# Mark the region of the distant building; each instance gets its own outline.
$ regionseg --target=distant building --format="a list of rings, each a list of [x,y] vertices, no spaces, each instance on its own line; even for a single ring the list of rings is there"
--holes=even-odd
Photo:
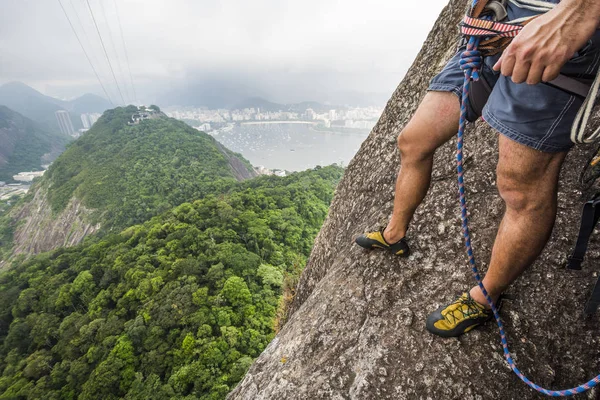
[[[194,127],[196,130],[204,132],[208,132],[211,130],[211,126],[209,123],[205,123],[198,126]]]
[[[55,113],[61,132],[64,134],[72,136],[75,132],[68,112],[64,110],[59,110],[55,112]]]
[[[31,182],[34,178],[39,177],[43,175],[45,171],[33,171],[29,172],[21,172],[17,175],[13,175],[13,179],[16,181],[27,182]]]
[[[91,126],[90,120],[88,114],[81,114],[81,116],[80,116],[84,129],[89,129]]]
[[[337,119],[336,112],[336,110],[330,110],[329,113],[329,120],[333,121]]]
[[[90,127],[100,118],[101,114],[95,113],[91,114],[87,114],[90,122]]]
[[[139,124],[143,120],[159,118],[161,116],[156,109],[143,106],[139,106],[138,111],[132,115],[131,120],[128,124],[131,125],[135,125]]]
[[[84,129],[88,129],[91,128],[101,115],[102,114],[96,113],[85,113],[80,115],[80,116]]]

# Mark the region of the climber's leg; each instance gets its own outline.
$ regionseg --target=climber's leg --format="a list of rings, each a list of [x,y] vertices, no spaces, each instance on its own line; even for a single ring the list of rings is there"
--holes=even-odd
[[[455,95],[449,92],[428,92],[411,120],[402,131],[398,137],[398,144],[401,160],[401,165],[396,182],[393,214],[384,232],[384,237],[389,243],[393,243],[405,236],[409,224],[416,209],[423,200],[428,190],[430,184],[433,160],[435,150],[454,136],[458,128],[458,120],[460,112],[460,105]]]
[[[433,157],[435,150],[454,136],[458,128],[458,121],[460,110],[460,105],[455,94],[435,91],[427,93],[414,115],[398,137],[398,146],[401,158],[401,166],[396,183],[393,214],[384,232],[372,232],[359,236],[355,241],[361,246],[367,248],[377,247],[391,250],[394,254],[403,255],[408,255],[408,247],[403,240],[410,221],[417,207],[421,203],[429,188],[432,169]]]
[[[483,282],[486,289],[496,302],[499,296],[538,256],[548,240],[555,220],[558,180],[561,165],[567,152],[548,153],[536,150],[500,135],[499,142],[500,155],[497,170],[497,178],[499,191],[506,204],[506,211],[499,228],[493,250],[489,268]],[[475,285],[469,293],[464,293],[452,303],[441,307],[427,317],[426,327],[430,332],[443,337],[451,337],[458,336],[492,318],[492,313],[479,287]]]
[[[549,153],[538,151],[499,135],[499,160],[497,168],[497,181],[499,192],[506,205],[506,211],[499,228],[492,252],[490,265],[483,281],[484,286],[494,300],[539,256],[550,236],[555,219],[557,204],[558,175],[567,152]],[[488,304],[477,285],[470,293],[474,300],[481,304]]]

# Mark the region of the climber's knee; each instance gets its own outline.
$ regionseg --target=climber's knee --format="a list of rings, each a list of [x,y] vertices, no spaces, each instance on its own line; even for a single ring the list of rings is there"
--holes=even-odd
[[[546,153],[524,146],[500,135],[499,148],[499,161],[497,167],[497,186],[501,197],[504,201],[508,210],[519,212],[526,211],[531,211],[554,207],[557,188],[558,176],[565,153]]]
[[[555,185],[540,165],[532,161],[528,163],[512,162],[499,162],[497,168],[497,186],[501,197],[505,202],[507,209],[518,212],[537,210],[546,207],[553,202],[552,197],[555,191]]]
[[[398,146],[403,163],[430,160],[437,148],[445,143],[456,134],[458,126],[458,122],[460,111],[459,102],[454,94],[447,92],[435,92],[433,91],[426,94],[410,121],[404,128],[398,137]]]
[[[518,212],[521,212],[538,208],[542,206],[546,203],[545,196],[540,196],[540,194],[535,192],[531,187],[524,183],[525,179],[518,173],[514,174],[510,171],[500,170],[499,168],[497,175],[497,184],[500,196],[505,202],[507,209]]]
[[[398,135],[397,143],[401,158],[404,163],[413,161],[418,162],[432,157],[437,147],[431,141],[423,140],[423,133],[412,127],[409,125]]]

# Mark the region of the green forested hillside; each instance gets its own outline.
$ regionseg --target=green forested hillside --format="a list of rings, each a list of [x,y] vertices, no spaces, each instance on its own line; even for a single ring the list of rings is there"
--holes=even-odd
[[[50,133],[29,119],[6,107],[0,105],[0,181],[12,181],[12,176],[22,171],[41,170],[41,165],[52,162],[62,151],[71,138],[62,134]]]
[[[226,156],[212,137],[196,130],[179,121],[167,117],[143,121],[138,125],[127,125],[132,114],[138,110],[132,106],[106,111],[93,127],[67,149],[47,171],[42,184],[48,191],[48,195],[53,211],[60,212],[74,195],[81,200],[86,207],[97,210],[93,218],[105,227],[119,229],[142,222],[181,203],[201,198],[210,193],[221,193],[237,182],[229,161],[230,153]],[[249,170],[250,165],[243,159]]]
[[[130,227],[119,234],[90,239],[82,245],[59,250],[17,263],[0,278],[0,399],[223,399],[274,335],[274,325],[285,286],[296,277],[303,266],[332,199],[334,186],[343,174],[340,167],[327,167],[294,174],[286,178],[262,177],[241,183],[224,195],[210,195],[191,204],[186,203],[141,225]]]
[[[17,198],[6,200],[0,200],[0,267],[2,260],[6,259],[10,253],[13,239],[13,224],[9,216],[9,212],[11,208],[18,200]]]

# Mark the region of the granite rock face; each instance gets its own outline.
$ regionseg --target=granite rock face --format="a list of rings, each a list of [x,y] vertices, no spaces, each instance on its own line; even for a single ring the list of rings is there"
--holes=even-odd
[[[82,205],[81,201],[75,197],[71,198],[66,208],[56,215],[53,214],[48,197],[47,190],[44,186],[36,185],[32,199],[13,213],[14,220],[20,222],[15,229],[13,255],[32,255],[52,250],[58,247],[69,247],[79,244],[85,237],[98,231],[102,226],[98,223],[89,222],[93,210],[89,209]]]
[[[391,214],[394,186],[399,163],[396,138],[422,99],[429,80],[455,51],[457,25],[464,12],[465,0],[451,0],[440,16],[412,67],[391,98],[380,120],[349,166],[337,190],[328,218],[318,236],[309,262],[301,278],[287,323],[252,366],[243,380],[229,395],[229,399],[530,399],[541,397],[528,388],[510,371],[503,357],[496,326],[489,324],[459,339],[443,339],[427,334],[424,322],[427,314],[474,284],[463,247],[458,208],[453,141],[440,149],[436,155],[432,186],[409,231],[413,253],[409,259],[400,259],[378,251],[366,252],[352,242],[356,235],[385,223]],[[595,283],[600,253],[598,239],[592,239],[583,271],[576,272],[564,270],[566,257],[575,241],[581,206],[585,199],[577,182],[578,174],[592,148],[582,147],[571,152],[562,171],[558,216],[551,240],[540,258],[510,289],[513,300],[505,301],[502,313],[514,357],[521,370],[543,387],[562,389],[586,381],[600,372],[600,315],[588,320],[582,316],[583,306]],[[495,185],[495,167],[497,160],[497,135],[482,122],[469,129],[466,141],[467,172],[465,176],[475,256],[485,271],[496,230],[505,208]],[[599,393],[592,391],[579,398],[595,398]]]

